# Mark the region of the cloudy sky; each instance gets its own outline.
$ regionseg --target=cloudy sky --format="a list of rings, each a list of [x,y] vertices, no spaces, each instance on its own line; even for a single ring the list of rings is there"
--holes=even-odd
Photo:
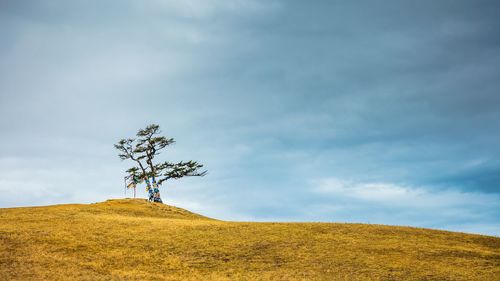
[[[498,1],[234,1],[211,0],[187,1],[0,1],[0,8],[0,207],[6,207],[77,202],[84,203],[124,197],[123,175],[130,163],[120,161],[113,146],[120,138],[133,136],[137,130],[151,123],[160,123],[163,133],[178,142],[158,157],[164,160],[198,160],[210,171],[206,177],[168,182],[161,194],[165,202],[219,219],[254,221],[300,221],[355,222],[418,226],[500,236],[500,26]],[[143,186],[138,195],[147,196]]]

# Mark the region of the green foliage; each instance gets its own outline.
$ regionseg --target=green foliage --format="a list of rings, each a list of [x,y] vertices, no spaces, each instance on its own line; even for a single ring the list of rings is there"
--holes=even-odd
[[[166,161],[154,164],[155,156],[159,155],[163,149],[170,145],[175,143],[174,139],[163,136],[158,136],[161,132],[159,125],[155,124],[151,124],[145,128],[138,131],[135,138],[131,138],[121,139],[118,143],[114,145],[119,152],[118,156],[123,160],[132,160],[137,166],[132,167],[126,171],[129,179],[134,179],[134,182],[139,183],[146,182],[147,189],[151,188],[150,178],[155,183],[160,184],[171,179],[178,179],[183,177],[198,176],[202,176],[206,175],[207,171],[200,171],[203,165],[191,160],[174,163]]]

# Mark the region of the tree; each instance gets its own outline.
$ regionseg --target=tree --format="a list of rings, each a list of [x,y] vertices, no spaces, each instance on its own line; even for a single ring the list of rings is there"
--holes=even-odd
[[[113,146],[120,151],[118,156],[123,160],[132,160],[136,165],[126,171],[128,175],[126,178],[130,180],[130,186],[144,182],[146,183],[146,190],[153,195],[153,199],[150,195],[150,200],[161,202],[159,191],[159,185],[168,180],[191,176],[202,176],[206,175],[207,171],[199,171],[204,166],[195,161],[182,161],[177,163],[173,163],[166,161],[154,164],[155,156],[159,155],[164,148],[175,143],[174,139],[158,135],[161,133],[159,125],[152,124],[138,131],[135,138],[121,139],[118,143]]]

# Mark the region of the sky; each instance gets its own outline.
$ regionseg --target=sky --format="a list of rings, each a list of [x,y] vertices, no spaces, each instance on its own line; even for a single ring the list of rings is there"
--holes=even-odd
[[[133,195],[130,191],[124,194],[123,176],[132,163],[120,161],[113,146],[121,138],[133,137],[137,130],[153,123],[160,124],[163,134],[177,141],[156,158],[170,161],[195,160],[205,165],[208,175],[166,182],[161,189],[164,202],[219,219],[240,221],[347,222],[413,226],[500,236],[500,38],[499,1],[432,1],[252,1],[248,0],[124,1],[29,1],[1,0],[0,5],[0,207],[96,202]],[[146,199],[145,186],[140,186],[137,195]]]

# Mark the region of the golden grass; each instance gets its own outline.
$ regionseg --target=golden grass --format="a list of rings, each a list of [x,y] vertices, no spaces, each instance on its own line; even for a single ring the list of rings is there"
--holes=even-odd
[[[41,207],[0,209],[0,280],[500,280],[500,238],[417,228],[356,224],[320,223],[253,223],[227,222],[210,219],[175,207],[148,202],[144,200],[125,199],[87,205],[62,205]]]

